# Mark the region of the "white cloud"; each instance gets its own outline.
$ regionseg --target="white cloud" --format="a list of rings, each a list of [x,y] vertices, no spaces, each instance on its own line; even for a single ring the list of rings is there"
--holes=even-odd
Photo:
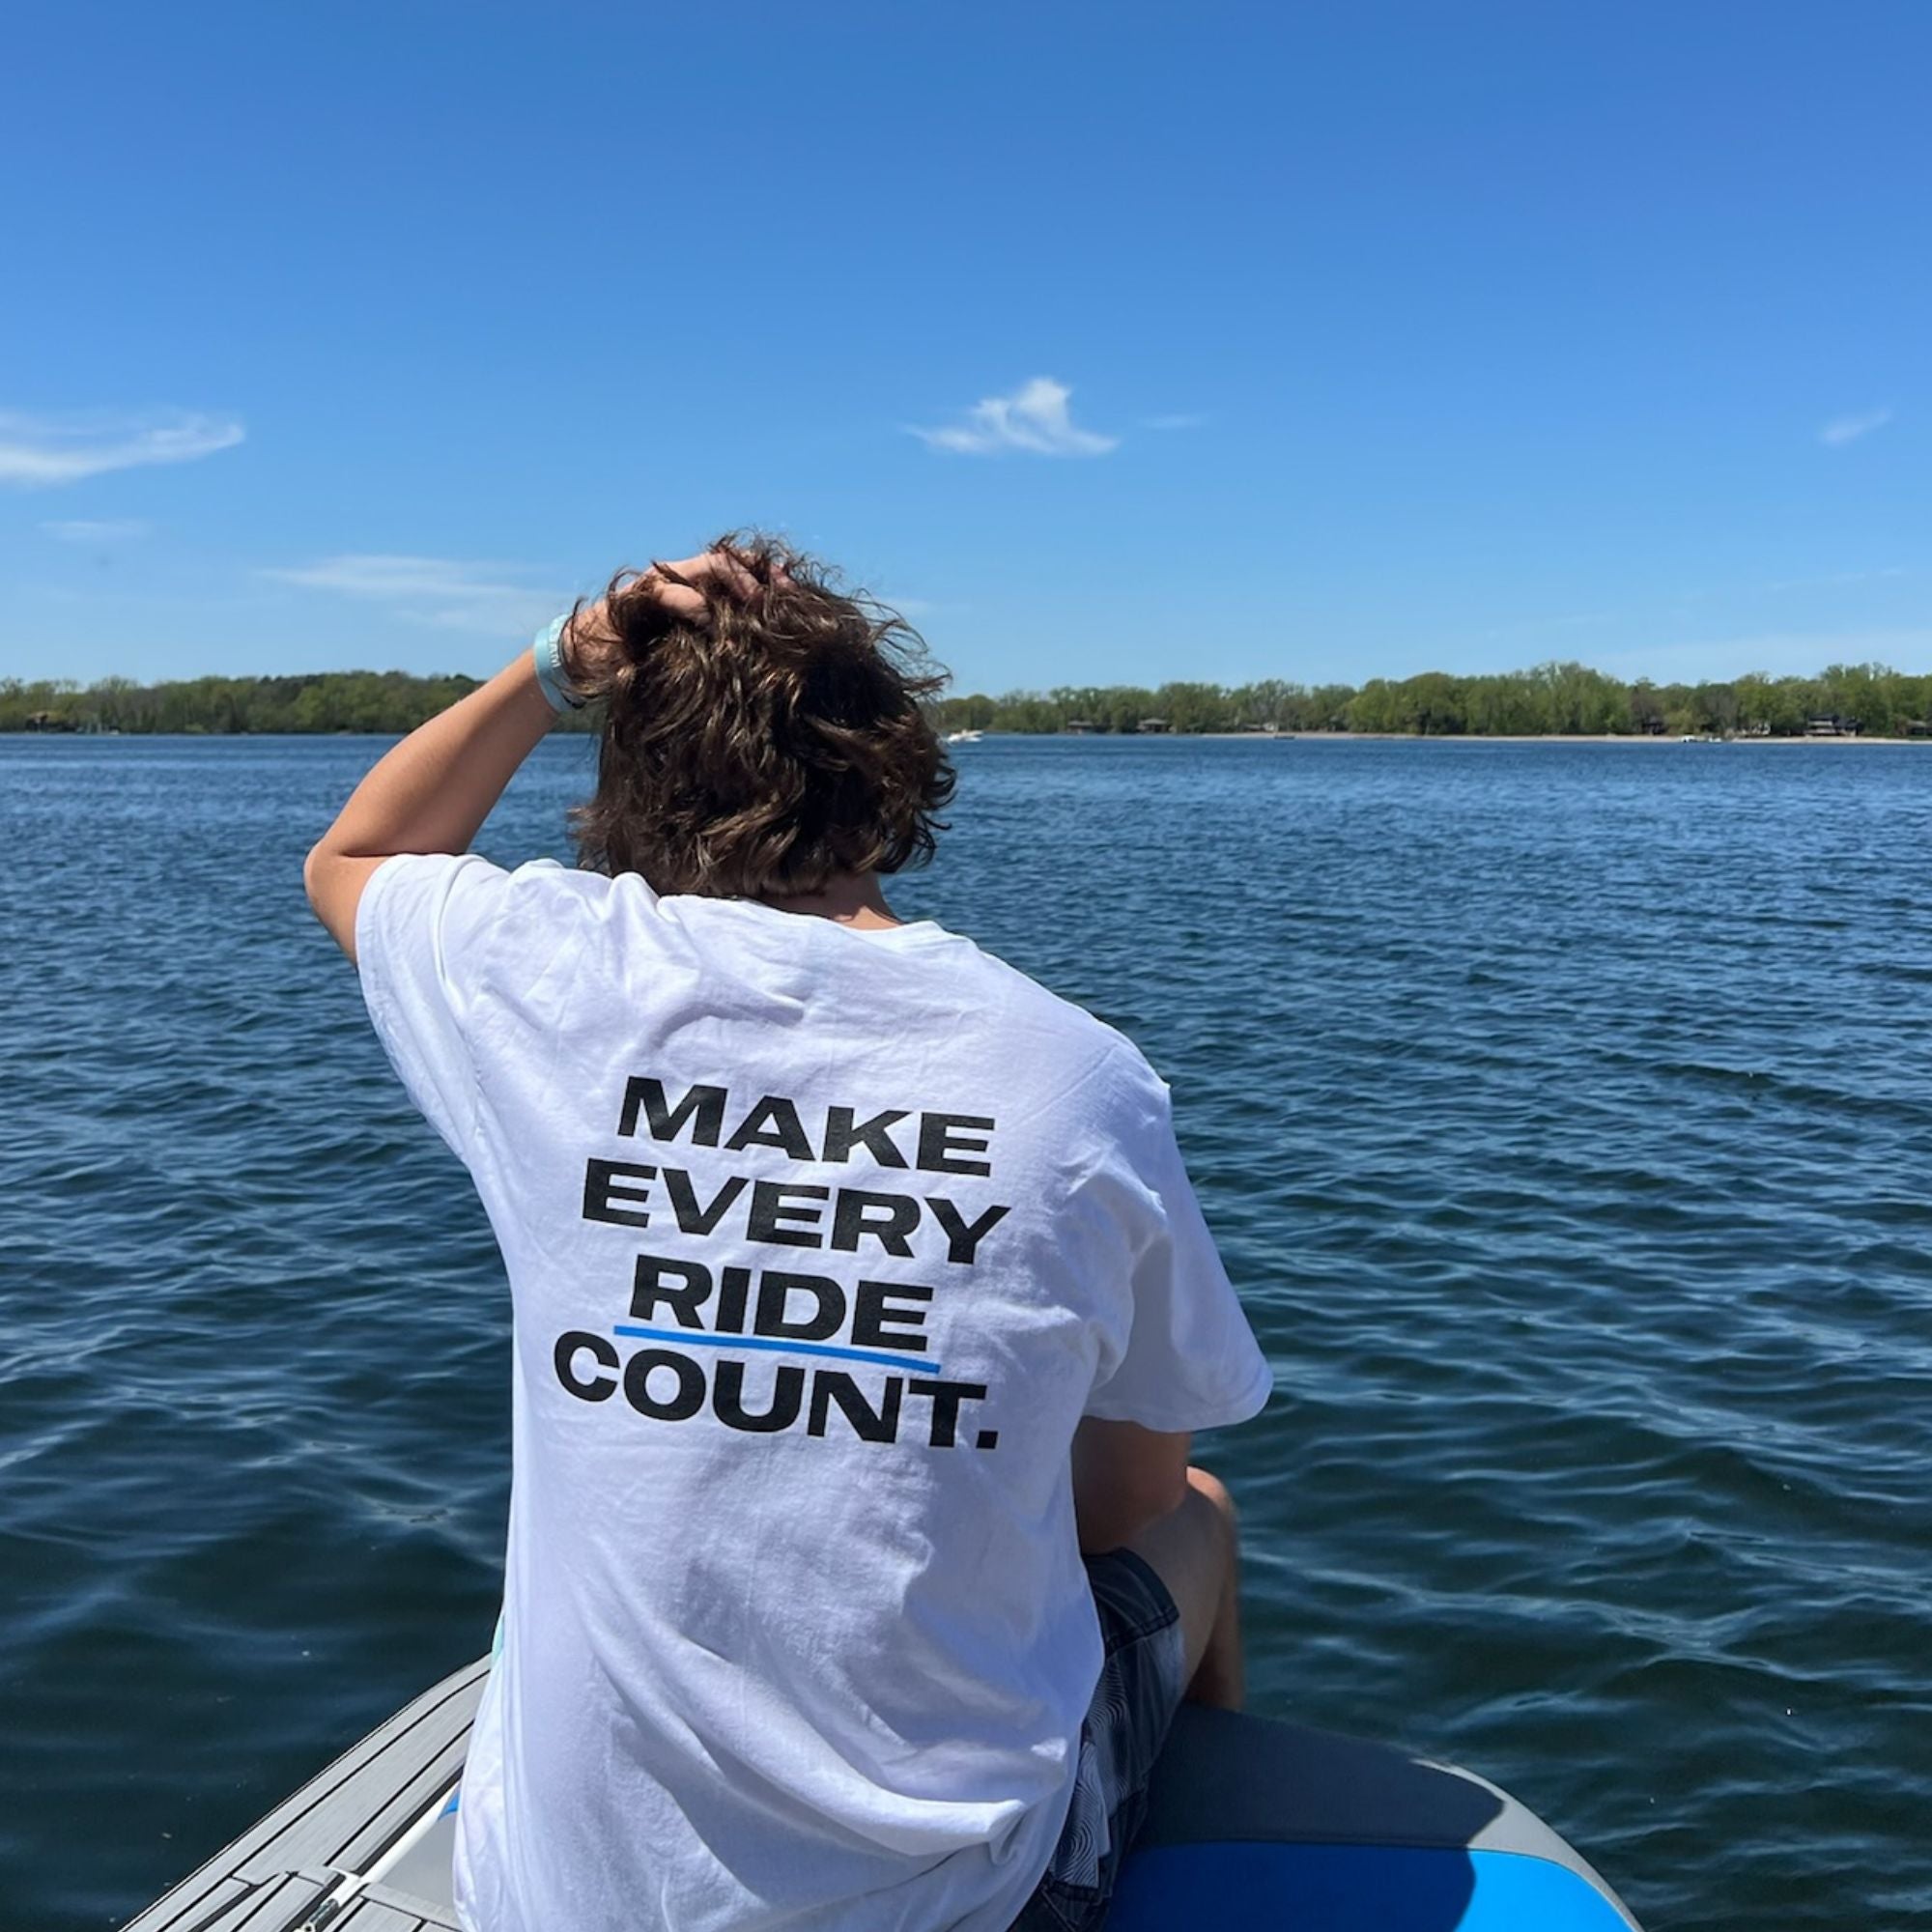
[[[387,599],[492,594],[510,587],[494,582],[485,574],[498,567],[414,555],[388,554],[345,554],[322,559],[311,565],[268,570],[264,574],[275,580],[312,588],[323,588],[354,596]]]
[[[405,554],[346,554],[324,558],[305,566],[268,570],[262,574],[277,582],[384,605],[399,618],[435,628],[496,635],[535,628],[569,601],[553,592],[514,581],[517,567]]]
[[[92,414],[57,417],[0,411],[0,484],[49,488],[126,469],[193,461],[242,442],[246,432],[238,420],[177,411],[141,417]]]
[[[142,539],[152,533],[153,526],[146,521],[135,519],[82,520],[44,520],[40,526],[42,530],[61,541],[78,544],[108,544]]]
[[[1826,445],[1835,447],[1846,445],[1892,422],[1894,412],[1891,407],[1887,406],[1866,412],[1839,416],[1822,425],[1818,432],[1818,440]]]
[[[914,427],[910,431],[932,448],[950,453],[989,454],[1016,451],[1051,456],[1097,456],[1118,447],[1119,439],[1085,430],[1072,423],[1068,408],[1070,388],[1048,378],[1037,376],[1009,396],[986,398],[973,407],[963,424],[933,429]]]

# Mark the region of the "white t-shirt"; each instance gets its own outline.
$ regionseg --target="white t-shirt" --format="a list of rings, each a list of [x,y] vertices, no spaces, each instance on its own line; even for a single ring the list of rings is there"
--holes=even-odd
[[[362,895],[355,940],[369,1012],[408,1093],[470,1171],[502,1250],[514,1301],[513,1464],[502,1647],[478,1714],[463,1786],[455,1883],[461,1922],[482,1932],[1006,1932],[1048,1861],[1065,1813],[1101,1645],[1075,1536],[1068,1446],[1083,1414],[1180,1433],[1241,1421],[1263,1407],[1271,1378],[1206,1231],[1173,1137],[1166,1088],[1123,1037],[934,923],[866,931],[749,902],[676,895],[543,862],[507,872],[475,856],[399,856],[379,867]]]

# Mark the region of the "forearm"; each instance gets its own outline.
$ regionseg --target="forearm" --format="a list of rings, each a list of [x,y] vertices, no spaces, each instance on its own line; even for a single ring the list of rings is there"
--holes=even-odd
[[[1079,1424],[1072,1446],[1071,1468],[1076,1525],[1083,1554],[1097,1554],[1122,1546],[1179,1504],[1185,1493],[1190,1438],[1184,1435],[1163,1435],[1129,1424],[1088,1417]]]
[[[550,727],[554,715],[536,679],[527,650],[484,685],[417,728],[389,751],[361,781],[311,856],[315,860],[386,857],[398,853],[462,853],[468,848],[512,777]]]

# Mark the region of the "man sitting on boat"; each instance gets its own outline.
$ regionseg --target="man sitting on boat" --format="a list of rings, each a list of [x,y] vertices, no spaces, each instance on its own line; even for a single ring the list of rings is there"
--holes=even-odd
[[[484,686],[395,746],[363,780],[305,867],[315,911],[357,964],[373,1022],[410,1095],[469,1171],[501,1247],[514,1302],[513,1478],[501,1648],[477,1718],[462,1792],[456,1875],[459,1917],[474,1932],[938,1932],[1099,1926],[1171,1715],[1183,1695],[1234,1708],[1242,1695],[1233,1519],[1224,1489],[1188,1461],[1190,1434],[1256,1414],[1270,1380],[1187,1183],[1162,1082],[1127,1039],[935,922],[895,918],[879,881],[930,855],[952,780],[923,701],[934,692],[902,623],[773,541],[753,537],[615,581]],[[562,707],[604,705],[596,793],[573,817],[580,868],[542,860],[507,871],[468,850],[494,803]]]

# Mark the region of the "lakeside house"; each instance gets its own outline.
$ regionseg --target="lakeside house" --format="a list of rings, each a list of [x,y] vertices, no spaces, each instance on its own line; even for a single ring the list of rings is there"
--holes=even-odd
[[[1155,717],[1140,719],[1137,728],[1141,734],[1167,734],[1171,728],[1168,719]]]
[[[1818,738],[1861,735],[1861,722],[1833,714],[1809,717],[1805,721],[1804,735],[1809,738]]]
[[[1092,735],[1098,728],[1094,722],[1086,719],[1072,719],[1065,722],[1063,728],[1065,733],[1076,735]]]

